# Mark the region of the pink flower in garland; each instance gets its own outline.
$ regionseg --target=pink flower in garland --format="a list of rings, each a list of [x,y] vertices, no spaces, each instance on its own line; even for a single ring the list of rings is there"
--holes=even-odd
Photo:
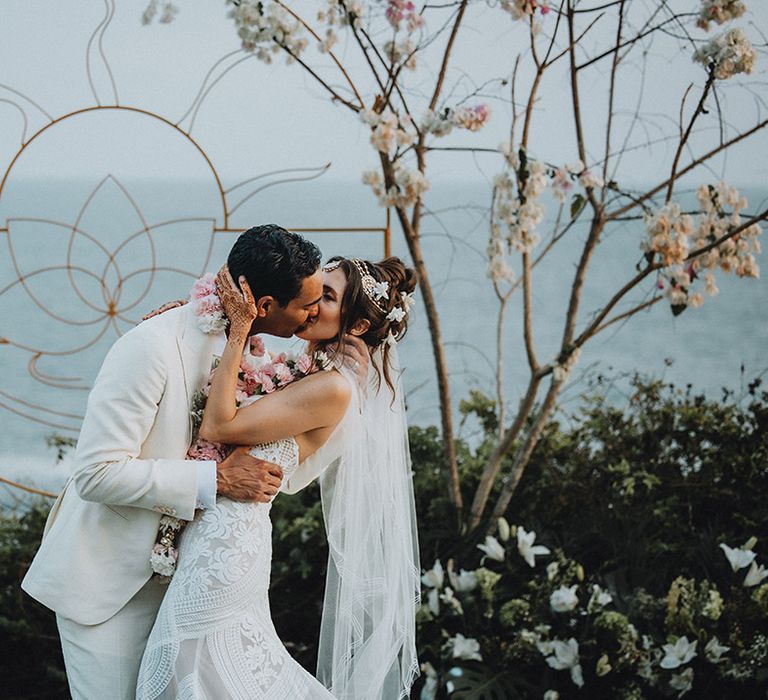
[[[306,353],[302,353],[297,359],[296,363],[296,367],[299,372],[303,374],[309,374],[313,370],[314,366],[314,361],[312,357]]]
[[[266,348],[262,339],[258,335],[250,336],[250,346],[251,354],[256,357],[263,357],[266,353]]]

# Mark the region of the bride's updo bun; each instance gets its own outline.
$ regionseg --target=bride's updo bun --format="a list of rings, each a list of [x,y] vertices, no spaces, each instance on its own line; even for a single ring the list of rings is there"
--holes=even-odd
[[[359,337],[372,349],[380,348],[383,355],[382,369],[386,383],[393,389],[390,373],[390,352],[393,345],[404,337],[407,331],[409,319],[409,310],[413,302],[412,295],[416,287],[417,279],[415,270],[407,266],[397,257],[389,257],[379,262],[351,258],[333,257],[324,265],[326,270],[340,268],[344,271],[347,281],[341,304],[341,318],[340,337],[349,332],[358,320],[363,318],[371,322],[368,330]]]

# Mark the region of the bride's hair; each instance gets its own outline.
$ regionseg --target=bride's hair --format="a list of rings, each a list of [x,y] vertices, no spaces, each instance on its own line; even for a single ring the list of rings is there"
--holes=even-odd
[[[387,384],[394,392],[394,387],[390,374],[390,340],[399,341],[404,337],[408,326],[408,304],[404,298],[415,290],[417,279],[415,270],[407,266],[397,257],[389,257],[379,262],[346,258],[339,256],[329,259],[324,269],[342,268],[347,280],[341,303],[339,338],[343,341],[344,335],[350,331],[358,320],[367,319],[370,323],[368,330],[360,336],[371,350],[380,348],[382,352],[382,371]],[[375,283],[388,283],[387,297],[380,295],[365,286],[363,280],[366,275],[370,275]],[[406,315],[396,312],[390,316],[396,306]]]

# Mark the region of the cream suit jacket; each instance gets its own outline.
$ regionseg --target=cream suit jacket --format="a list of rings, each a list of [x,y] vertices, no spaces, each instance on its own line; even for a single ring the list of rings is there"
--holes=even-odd
[[[21,586],[27,593],[62,616],[84,625],[98,624],[110,618],[128,602],[152,575],[149,559],[162,513],[188,520],[193,519],[197,496],[196,464],[184,459],[191,440],[190,400],[208,378],[217,336],[201,333],[189,304],[153,317],[124,334],[108,352],[90,395],[74,459],[73,473],[49,514],[42,543]],[[318,457],[303,464],[283,490],[294,493],[318,476],[325,466]]]

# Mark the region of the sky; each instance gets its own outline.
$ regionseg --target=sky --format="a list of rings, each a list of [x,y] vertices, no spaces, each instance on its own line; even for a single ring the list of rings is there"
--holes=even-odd
[[[175,123],[192,104],[209,68],[225,55],[236,66],[211,88],[190,132],[231,183],[272,169],[314,167],[332,163],[326,178],[358,180],[363,169],[377,165],[366,127],[345,108],[330,103],[316,83],[297,65],[286,66],[280,57],[270,67],[239,52],[239,41],[223,0],[177,0],[179,12],[173,23],[142,26],[140,18],[145,3],[118,2],[113,20],[103,34],[102,48],[114,77],[119,103],[152,111]],[[29,97],[54,117],[93,105],[115,103],[114,92],[96,43],[87,51],[89,37],[105,16],[105,0],[45,0],[31,5],[24,0],[2,0],[0,11],[3,40],[0,46],[0,83]],[[113,114],[62,123],[38,149],[29,148],[17,166],[17,176],[77,177],[101,169],[114,150],[124,150],[122,169],[138,177],[205,177],[197,170],[199,159],[161,123],[138,115]],[[494,148],[508,137],[510,107],[497,99],[493,81],[509,75],[513,56],[526,44],[524,26],[482,1],[471,6],[445,86],[456,101],[479,86],[494,111],[488,127],[478,134],[454,133],[450,144]],[[656,42],[648,51],[648,72],[643,88],[649,117],[634,136],[654,139],[678,114],[680,97],[691,82],[701,83],[704,70],[690,60],[690,47],[680,49],[672,40]],[[566,75],[557,70],[543,83],[531,137],[531,151],[553,163],[575,160]],[[598,156],[605,122],[606,64],[585,75],[582,83],[586,136],[591,155]],[[498,165],[496,156],[435,153],[429,162],[432,179],[490,179]],[[715,172],[743,185],[768,180],[768,164],[755,154],[768,148],[768,137],[762,136],[733,153],[729,163],[715,163]],[[654,176],[658,160],[670,158],[670,147],[635,150],[624,159],[623,178],[645,183]],[[0,101],[0,162],[7,163],[17,150],[23,123],[17,108]],[[410,98],[416,105],[432,83],[443,39],[427,51],[418,72],[409,78]],[[617,88],[618,125],[634,105],[641,86],[640,66],[630,66]],[[752,122],[757,110],[752,94],[736,95],[733,84],[723,86],[722,98],[738,126]],[[768,3],[752,0],[748,15],[737,21],[755,38],[768,33]],[[357,81],[363,67],[354,44],[341,42],[335,50]],[[585,40],[585,49],[605,42],[613,30],[608,20],[600,20]],[[45,116],[24,100],[30,134],[45,124]],[[325,68],[327,57],[309,49],[307,60],[331,81],[339,78]],[[754,91],[765,93],[766,60],[750,79]],[[299,2],[291,5],[313,18],[317,4]],[[703,123],[711,140],[716,132],[713,111]],[[698,8],[698,0],[674,0],[672,6]],[[369,102],[373,93],[365,80],[360,80],[361,92]],[[532,75],[522,69],[518,82],[523,89]],[[90,89],[85,58],[90,58],[94,90]],[[555,21],[551,12],[542,22],[544,33]],[[0,99],[19,99],[9,91],[0,89]],[[54,147],[58,157],[35,154]],[[449,15],[430,14],[435,22]],[[169,157],[157,163],[167,148]]]

